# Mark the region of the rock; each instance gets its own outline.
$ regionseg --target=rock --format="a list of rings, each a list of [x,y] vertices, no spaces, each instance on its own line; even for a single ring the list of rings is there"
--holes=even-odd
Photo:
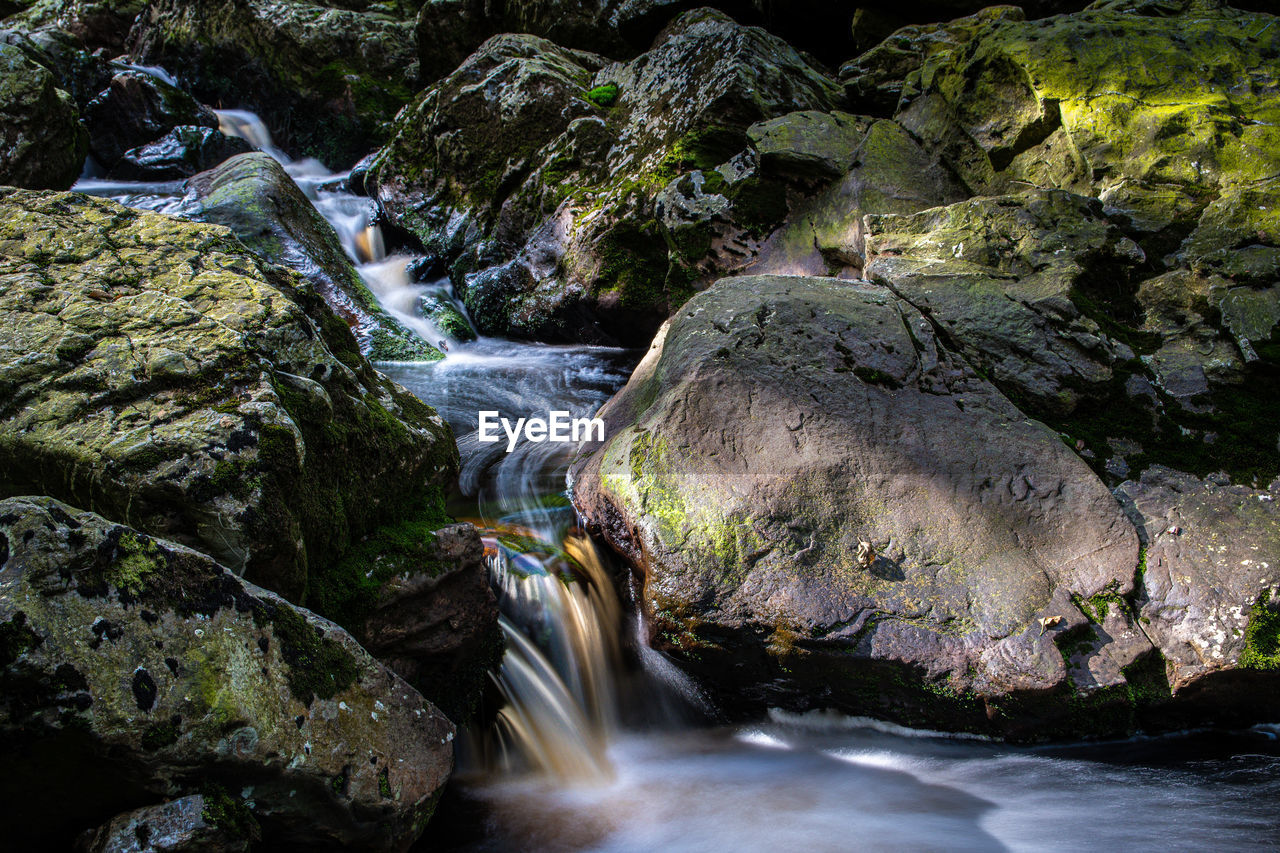
[[[975,193],[1002,192],[1012,180],[1099,197],[1127,216],[1152,247],[1181,239],[1215,193],[1231,192],[1274,178],[1280,168],[1276,58],[1280,56],[1280,36],[1271,16],[1235,11],[1214,0],[1105,0],[1080,13],[1033,22],[996,14],[960,43],[964,47],[933,53],[907,81],[897,119],[929,145],[942,152]],[[1122,58],[1109,47],[1118,38],[1127,44]]]
[[[166,853],[242,853],[249,849],[250,835],[237,831],[238,827],[219,825],[213,801],[195,793],[160,805],[143,807],[116,817],[81,842],[78,848],[86,853],[140,853],[146,849]],[[245,822],[249,828],[256,829],[256,822]],[[245,815],[252,821],[251,813],[244,809]]]
[[[240,155],[189,180],[182,207],[182,216],[228,227],[243,243],[264,259],[290,267],[307,279],[311,286],[352,329],[363,353],[375,360],[427,360],[441,358],[442,354],[403,326],[383,310],[347,257],[332,226],[324,219],[278,162],[262,152]]]
[[[1,664],[0,733],[9,756],[2,792],[6,828],[32,837],[11,842],[45,850],[116,813],[167,797],[185,797],[217,783],[225,787],[220,808],[250,811],[267,847],[403,850],[421,831],[452,767],[452,724],[405,682],[381,665],[339,627],[242,580],[206,556],[46,498],[0,500],[0,532],[8,546],[0,579],[0,617],[5,639]],[[58,821],[18,820],[13,816],[36,814],[55,798],[59,804]],[[51,759],[73,754],[74,764]]]
[[[454,341],[471,341],[476,339],[476,333],[466,318],[449,299],[433,295],[425,295],[419,299],[418,305],[420,314],[435,325],[444,334]]]
[[[179,126],[158,140],[127,151],[110,171],[110,178],[129,181],[166,181],[187,178],[217,166],[233,156],[253,151],[252,146],[243,139],[227,136],[214,128],[194,126]]]
[[[113,55],[120,53],[131,27],[146,4],[146,0],[37,0],[21,12],[5,20],[4,26],[32,30],[57,28],[66,32],[88,50],[105,49]]]
[[[668,311],[727,267],[739,268],[786,213],[785,187],[759,177],[745,130],[754,123],[794,111],[830,111],[841,96],[837,87],[783,42],[758,29],[740,26],[719,13],[702,10],[681,15],[659,38],[651,50],[628,63],[607,65],[598,57],[561,48],[531,36],[497,35],[399,117],[395,137],[370,166],[366,182],[392,221],[414,233],[449,266],[454,286],[480,332],[546,340],[637,344],[646,341]]]
[[[943,344],[923,315],[882,287],[817,278],[746,276],[723,280],[682,307],[623,389],[601,410],[609,439],[571,469],[576,508],[638,571],[656,647],[673,655],[739,715],[770,708],[830,708],[934,728],[966,729],[1018,738],[1128,730],[1134,712],[1122,671],[1104,694],[1092,683],[1073,684],[1056,637],[1088,624],[1073,598],[1132,594],[1139,547],[1134,530],[1107,489],[1051,431],[1023,415]],[[859,542],[865,540],[877,556],[869,569],[858,566]],[[1040,618],[1062,617],[1060,631],[1042,632]],[[1129,648],[1123,657],[1139,661],[1142,649]]]
[[[0,43],[0,184],[40,189],[65,189],[73,183],[81,171],[87,149],[87,139],[75,105],[69,94],[57,88],[53,75],[30,59],[18,47]]]
[[[866,265],[864,217],[868,214],[907,214],[962,200],[968,194],[938,158],[925,153],[902,127],[891,121],[859,117],[857,145],[841,179],[794,204],[784,224],[758,249],[758,259],[748,267],[753,274],[778,274],[836,275],[851,278],[862,278]],[[778,123],[789,121],[785,115]]]
[[[121,72],[111,80],[109,87],[88,104],[85,111],[85,120],[90,132],[89,141],[90,154],[105,168],[110,170],[131,150],[155,141],[181,125],[218,129],[218,119],[213,110],[195,101],[190,95],[152,76],[138,72]]]
[[[1111,294],[1131,269],[1145,260],[1142,250],[1106,219],[1100,203],[1059,191],[1038,191],[1016,196],[980,198],[908,215],[877,215],[866,218],[867,277],[885,285],[926,314],[973,364],[988,372],[997,385],[1019,400],[1032,399],[1037,410],[1069,415],[1081,396],[1099,395],[1113,377],[1113,364],[1133,358],[1133,352],[1105,335],[1097,321],[1088,315],[1106,311],[1089,298],[1089,293]]]
[[[83,49],[83,45],[69,33],[56,29],[41,29],[30,32],[15,30],[0,30],[0,41],[18,47],[27,57],[53,74],[56,87],[70,94],[82,116],[88,103],[107,87],[117,70],[105,59]]]
[[[344,559],[334,577],[357,579],[361,586],[357,592],[338,587],[319,588],[313,598],[318,608],[329,611],[376,657],[421,692],[451,719],[459,724],[472,720],[492,669],[498,668],[502,658],[502,640],[498,626],[498,610],[483,560],[483,548],[477,531],[471,524],[448,524],[440,517],[429,524],[409,523],[387,528],[357,545]]]
[[[371,368],[345,326],[299,276],[254,257],[227,229],[138,211],[84,195],[0,191],[0,318],[9,332],[0,343],[0,495],[48,493],[138,528],[204,550],[228,567],[294,600],[326,576],[346,547],[382,524],[437,511],[459,463],[451,431],[430,408]]]
[[[1241,725],[1262,718],[1274,719],[1280,710],[1280,574],[1276,556],[1280,551],[1280,480],[1263,490],[1231,485],[1222,477],[1198,478],[1160,466],[1152,466],[1136,481],[1125,481],[1116,493],[1133,517],[1145,546],[1145,564],[1138,599],[1142,629],[1164,656],[1169,691],[1187,707],[1178,710],[1186,726]]]
[[[392,118],[418,88],[416,50],[412,23],[380,12],[330,8],[315,4],[274,0],[159,0],[150,3],[131,34],[130,51],[136,61],[180,69],[183,81],[205,102],[231,104],[257,112],[272,130],[281,146],[293,156],[313,156],[335,169],[350,166],[383,140],[382,124]]]
[[[793,113],[753,125],[746,133],[759,157],[762,169],[802,178],[811,177],[831,179],[841,176],[853,166],[860,145],[866,137],[867,123],[856,116],[838,112],[830,113],[812,111]]]

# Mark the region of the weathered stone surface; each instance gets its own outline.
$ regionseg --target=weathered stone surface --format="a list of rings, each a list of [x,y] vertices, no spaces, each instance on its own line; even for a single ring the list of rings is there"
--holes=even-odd
[[[215,802],[199,794],[177,798],[161,805],[143,807],[116,817],[79,843],[77,849],[87,853],[143,853],[148,850],[163,853],[242,853],[249,849],[250,837],[233,827],[220,826],[213,817]],[[247,826],[256,830],[256,822]]]
[[[1187,725],[1230,725],[1263,717],[1274,718],[1280,705],[1280,479],[1264,490],[1232,485],[1223,477],[1199,478],[1154,465],[1137,481],[1125,481],[1116,492],[1131,513],[1145,545],[1145,567],[1137,599],[1142,629],[1164,656],[1169,689],[1191,707],[1182,711]]]
[[[1127,278],[1128,270],[1145,260],[1142,250],[1105,218],[1101,203],[1059,191],[1042,191],[1015,196],[978,198],[909,215],[876,215],[866,219],[867,277],[886,285],[927,315],[972,363],[988,372],[998,385],[1021,399],[1031,398],[1040,409],[1065,414],[1075,409],[1080,395],[1096,394],[1113,379],[1112,364],[1135,356],[1122,342],[1111,340],[1077,303],[1092,306],[1088,292],[1108,293]]]
[[[645,342],[667,312],[729,264],[739,265],[786,213],[785,189],[758,177],[745,130],[756,122],[798,110],[830,110],[840,99],[840,89],[779,39],[707,9],[681,15],[659,38],[652,49],[629,63],[606,65],[600,58],[561,48],[531,36],[496,36],[398,119],[396,136],[369,168],[367,182],[391,218],[420,237],[432,253],[450,264],[454,281],[480,331],[549,340]]]
[[[295,274],[260,261],[223,228],[140,212],[77,194],[41,194],[11,190],[0,193],[0,318],[9,331],[0,341],[0,495],[47,493],[154,534],[198,547],[233,569],[295,600],[354,541],[377,526],[434,505],[456,473],[457,453],[450,430],[429,407],[370,368],[343,322]]]
[[[89,143],[91,155],[105,168],[110,169],[130,150],[157,140],[179,126],[218,128],[218,119],[213,110],[197,102],[190,95],[152,76],[138,72],[122,72],[114,76],[107,88],[86,106],[85,120],[90,132]]]
[[[116,54],[120,52],[135,20],[146,5],[146,0],[37,0],[21,3],[27,8],[4,21],[4,26],[30,30],[62,29],[88,50],[103,48]]]
[[[452,721],[463,723],[472,719],[492,668],[499,666],[503,654],[497,607],[483,560],[483,547],[476,529],[470,524],[447,525],[427,535],[408,525],[387,530],[358,545],[344,561],[342,576],[371,578],[367,596],[348,596],[334,608],[362,645],[444,711]]]
[[[33,61],[53,74],[56,87],[68,92],[82,116],[89,102],[108,86],[117,69],[103,58],[85,50],[83,44],[70,34],[59,29],[43,29],[31,31],[0,29],[0,41],[18,47]]]
[[[246,245],[266,260],[284,265],[300,273],[351,328],[363,352],[370,358],[385,360],[427,360],[442,357],[440,352],[412,333],[383,310],[346,255],[335,232],[277,161],[265,153],[250,153],[236,157],[189,180],[181,214],[199,221],[227,226]]]
[[[282,147],[293,155],[313,155],[335,169],[350,166],[384,138],[381,125],[395,115],[417,89],[416,48],[412,23],[391,15],[278,0],[160,0],[150,3],[131,34],[130,53],[137,60],[180,70],[182,79],[198,97],[210,103],[227,103],[256,111],[275,132]]]
[[[57,88],[54,75],[28,58],[20,48],[0,43],[0,184],[40,189],[65,189],[72,184],[81,171],[87,147],[87,139],[74,102],[68,93]]]
[[[785,223],[759,248],[757,260],[748,267],[754,274],[831,275],[861,279],[866,268],[865,221],[866,214],[911,213],[961,200],[968,194],[948,169],[934,157],[924,152],[903,128],[890,120],[858,119],[861,134],[843,177],[808,197],[794,203]],[[788,122],[788,116],[775,121]]]
[[[226,807],[249,807],[269,848],[402,850],[421,830],[451,769],[453,725],[408,685],[376,661],[340,628],[238,578],[206,556],[46,498],[13,498],[0,501],[0,532],[6,545],[0,572],[0,624],[4,639],[0,668],[0,737],[7,746],[2,805],[7,814],[37,814],[56,798],[59,820],[4,820],[8,831],[32,833],[26,843],[53,849],[60,840],[126,809],[221,784]]]
[[[643,603],[654,621],[655,641],[745,713],[767,706],[832,707],[917,723],[980,730],[1018,737],[1127,728],[1133,717],[1093,719],[1090,690],[1073,686],[1054,637],[1087,624],[1072,598],[1133,592],[1138,539],[1111,493],[1049,429],[1027,418],[939,341],[924,316],[884,288],[829,279],[746,276],[723,280],[682,307],[621,393],[602,409],[609,441],[573,468],[574,501],[587,518],[643,575]],[[857,558],[863,539],[875,548],[870,566]],[[1038,620],[1056,617],[1058,629],[1046,630]]]
[[[110,172],[111,178],[132,181],[156,181],[179,180],[213,168],[233,156],[250,152],[254,149],[248,142],[237,137],[230,137],[211,127],[179,126],[157,140],[125,152]]]

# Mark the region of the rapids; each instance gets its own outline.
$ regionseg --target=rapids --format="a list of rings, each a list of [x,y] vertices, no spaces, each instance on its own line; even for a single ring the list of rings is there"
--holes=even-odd
[[[447,342],[447,357],[440,362],[382,364],[382,370],[436,408],[455,430],[464,463],[453,512],[481,527],[507,651],[493,682],[502,701],[491,728],[459,738],[459,777],[435,816],[422,849],[482,851],[937,850],[1153,849],[1280,849],[1280,742],[1277,730],[1263,727],[1247,732],[1027,748],[906,729],[871,720],[776,714],[754,726],[727,728],[707,725],[714,713],[675,664],[645,644],[646,632],[624,573],[578,530],[564,480],[574,449],[564,445],[522,443],[515,452],[476,440],[477,411],[488,408],[512,419],[557,409],[588,417],[623,384],[638,354],[598,347],[541,345],[486,338],[468,343],[454,341],[414,311],[422,294],[454,300],[447,280],[414,284],[405,270],[413,256],[388,253],[369,200],[346,191],[345,178],[313,160],[293,161],[275,146],[267,129],[252,112],[220,111],[222,128],[277,158],[336,230],[353,262],[385,309],[432,343]],[[85,176],[75,189],[158,212],[181,214],[183,183],[132,184]]]

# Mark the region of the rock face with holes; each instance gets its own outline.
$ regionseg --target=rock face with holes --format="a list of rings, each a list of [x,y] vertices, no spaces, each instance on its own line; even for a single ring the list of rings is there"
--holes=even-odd
[[[1108,490],[1052,431],[1029,419],[940,341],[926,317],[885,288],[830,279],[749,276],[723,280],[682,307],[623,390],[603,410],[609,441],[574,466],[575,503],[597,529],[643,574],[645,607],[654,620],[655,642],[746,712],[767,707],[835,707],[849,712],[1020,737],[1094,731],[1092,694],[1074,685],[1054,638],[1088,624],[1076,601],[1107,593],[1131,596],[1139,554],[1135,531]],[[858,546],[865,539],[878,556],[868,568],[858,564]],[[1151,653],[1140,634],[1123,667]],[[1118,667],[1109,683],[1127,685]]]
[[[366,183],[393,221],[417,235],[446,266],[480,331],[549,340],[644,343],[671,309],[727,269],[740,267],[787,212],[786,184],[761,175],[746,132],[751,125],[795,111],[830,111],[843,97],[840,88],[782,40],[706,9],[685,13],[664,30],[650,50],[628,63],[614,63],[528,35],[502,35],[489,39],[459,69],[436,84],[398,118],[394,138],[371,163]]]
[[[394,319],[382,308],[350,262],[332,225],[324,218],[278,162],[263,152],[240,155],[196,176],[187,183],[181,214],[194,220],[227,226],[243,243],[266,260],[289,267],[305,277],[314,291],[350,326],[363,353],[375,360],[413,361],[438,359],[443,355]]]
[[[0,495],[47,494],[209,553],[224,565],[296,601],[318,583],[350,544],[388,521],[438,512],[443,489],[457,474],[457,452],[450,429],[428,406],[371,368],[344,323],[295,274],[256,258],[224,228],[145,213],[77,194],[40,194],[12,189],[0,191],[0,321],[10,332],[0,340]]]
[[[402,850],[419,834],[451,769],[453,725],[411,687],[376,661],[340,628],[238,578],[206,556],[43,497],[0,500],[0,735],[7,755],[2,804],[9,830],[31,835],[10,840],[30,849],[52,849],[70,840],[60,835],[172,797],[204,794],[201,818],[226,833],[261,836],[267,847]],[[38,812],[54,798],[61,804],[58,822],[12,818]]]

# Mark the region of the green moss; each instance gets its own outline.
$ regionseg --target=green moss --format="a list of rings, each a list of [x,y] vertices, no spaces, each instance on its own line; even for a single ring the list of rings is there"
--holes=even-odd
[[[126,532],[118,539],[115,559],[105,579],[123,593],[134,595],[142,591],[149,576],[164,566],[164,558],[155,542],[144,535]]]
[[[1271,594],[1268,589],[1260,595],[1251,608],[1250,619],[1245,635],[1246,647],[1240,658],[1240,667],[1258,670],[1280,670],[1280,604],[1271,602]]]
[[[25,613],[18,611],[11,619],[0,626],[0,669],[7,668],[28,651],[35,648],[41,644],[42,640],[27,624],[27,618]]]
[[[234,838],[256,841],[261,839],[261,830],[252,812],[243,801],[229,794],[222,786],[210,783],[205,785],[201,792],[204,799],[204,805],[201,816],[207,824],[217,827]]]
[[[427,494],[417,515],[381,527],[350,548],[339,561],[314,573],[311,579],[307,599],[308,607],[358,635],[375,605],[378,594],[387,579],[404,574],[424,574],[435,576],[449,567],[439,561],[434,532],[453,522],[446,510],[443,490],[436,486]]]
[[[1086,599],[1072,593],[1072,600],[1090,622],[1101,625],[1114,605],[1121,614],[1128,614],[1131,610],[1131,604],[1118,591],[1118,582],[1113,581],[1104,590]]]
[[[389,778],[389,772],[385,767],[380,773],[378,777],[378,787],[380,796],[385,799],[391,799],[393,795],[392,787]]]
[[[342,645],[324,634],[322,629],[312,625],[296,610],[286,605],[280,606],[264,602],[256,602],[254,609],[255,621],[261,624],[270,624],[281,651],[281,655],[288,667],[287,681],[292,695],[303,704],[309,706],[315,697],[330,699],[356,682],[359,672],[358,662]]]
[[[619,91],[618,85],[612,83],[607,83],[588,90],[583,97],[588,101],[599,107],[607,109],[613,105],[617,98]]]

